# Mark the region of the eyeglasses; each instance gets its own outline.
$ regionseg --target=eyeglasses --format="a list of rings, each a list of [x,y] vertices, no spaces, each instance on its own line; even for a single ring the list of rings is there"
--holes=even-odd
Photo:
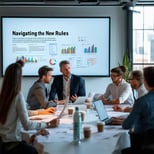
[[[133,80],[136,80],[134,78],[130,78],[126,81],[129,82]]]
[[[118,77],[120,75],[117,75],[111,74],[111,77]]]

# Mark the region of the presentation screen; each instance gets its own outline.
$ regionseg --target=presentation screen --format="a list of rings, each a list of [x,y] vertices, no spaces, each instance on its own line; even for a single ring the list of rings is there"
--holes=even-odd
[[[4,76],[5,70],[7,66],[11,63],[21,59],[25,62],[23,69],[23,76],[38,76],[38,70],[42,65],[47,65],[53,68],[52,76],[61,74],[59,67],[59,61],[66,60],[70,61],[72,73],[77,75],[84,76],[109,76],[110,70],[110,17],[6,17],[2,16],[1,19],[1,23],[2,27],[1,31],[2,49],[2,76]]]

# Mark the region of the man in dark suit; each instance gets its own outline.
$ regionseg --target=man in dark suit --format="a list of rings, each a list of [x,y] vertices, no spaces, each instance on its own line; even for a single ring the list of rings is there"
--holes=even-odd
[[[72,74],[71,73],[71,69],[69,61],[65,60],[63,61],[61,61],[59,65],[60,66],[60,70],[62,73],[62,75],[59,75],[55,76],[53,82],[51,86],[51,90],[49,96],[49,100],[55,100],[55,97],[57,93],[58,100],[64,100],[68,95],[70,99],[73,103],[79,96],[84,96],[86,95],[85,84],[85,80],[83,79],[79,76]]]

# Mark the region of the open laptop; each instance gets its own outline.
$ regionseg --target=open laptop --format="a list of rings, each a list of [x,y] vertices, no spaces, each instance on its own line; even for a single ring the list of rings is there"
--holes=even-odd
[[[72,104],[85,104],[86,98],[88,97],[84,96],[79,96],[75,102]]]
[[[68,96],[65,100],[64,105],[62,110],[58,116],[57,118],[60,119],[64,114],[65,108],[66,110],[67,105],[69,102],[69,98]]]
[[[109,125],[113,125],[112,120],[114,118],[111,117],[110,119],[109,117],[105,107],[103,103],[102,104],[102,100],[99,100],[92,103],[96,106],[95,107],[97,112],[100,120],[104,122],[105,122],[105,124]],[[119,124],[113,124],[116,125],[121,125]]]

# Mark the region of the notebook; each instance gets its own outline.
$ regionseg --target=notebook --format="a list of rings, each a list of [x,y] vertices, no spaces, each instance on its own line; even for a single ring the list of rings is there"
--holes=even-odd
[[[112,116],[110,119],[109,117],[105,107],[103,103],[102,104],[102,100],[98,100],[98,101],[93,102],[95,106],[97,112],[100,120],[104,122],[105,122],[105,124],[109,125],[113,125],[112,120]],[[121,125],[119,124],[113,124],[116,125]]]
[[[61,119],[63,117],[64,113],[65,110],[69,101],[69,98],[66,98],[62,109],[60,113],[58,115],[54,116],[52,116],[53,120],[55,118]],[[38,115],[40,116],[34,116],[29,118],[32,120],[43,120],[45,123],[47,119],[47,123],[49,121],[48,118],[45,118],[44,120],[44,115]]]

